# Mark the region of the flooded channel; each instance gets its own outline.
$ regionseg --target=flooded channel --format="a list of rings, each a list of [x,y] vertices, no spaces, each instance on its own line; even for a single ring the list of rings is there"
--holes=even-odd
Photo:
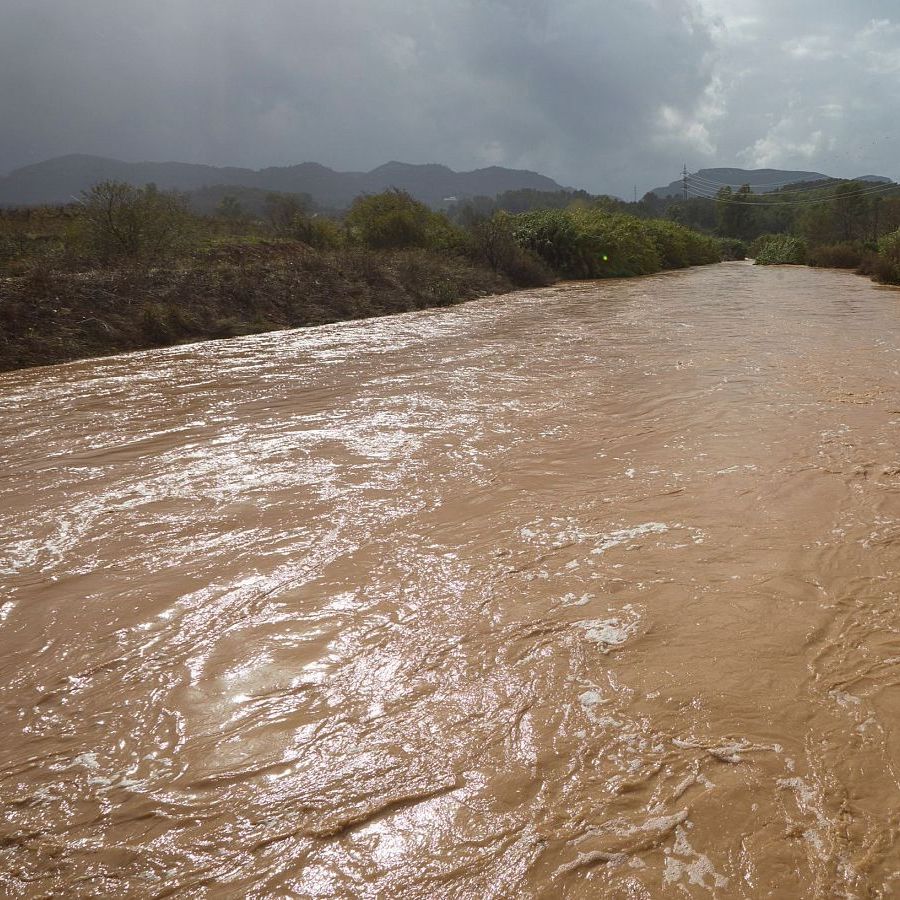
[[[900,293],[840,273],[735,263],[623,282],[579,283],[404,316],[157,351],[0,375],[0,892],[9,895],[432,898],[880,897],[900,892]]]

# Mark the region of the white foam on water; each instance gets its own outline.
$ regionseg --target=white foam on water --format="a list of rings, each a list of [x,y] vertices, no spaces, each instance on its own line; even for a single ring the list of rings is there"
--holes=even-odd
[[[676,838],[673,848],[667,852],[663,877],[664,884],[675,885],[685,879],[688,884],[712,890],[724,888],[728,886],[728,878],[717,872],[708,856],[697,852],[688,841],[685,829],[681,824],[675,828]]]
[[[641,618],[632,605],[628,604],[622,610],[620,615],[606,619],[596,619],[586,620],[576,623],[585,633],[585,638],[594,643],[600,644],[604,651],[624,644],[637,630]]]
[[[629,528],[620,529],[601,536],[601,540],[598,546],[591,552],[595,555],[599,555],[615,547],[620,546],[648,534],[663,534],[670,530],[667,524],[656,522],[649,522]]]
[[[90,770],[98,770],[100,767],[96,752],[84,752],[75,757],[71,765],[74,766],[82,766]]]
[[[582,606],[586,605],[596,598],[596,595],[586,593],[579,597],[575,594],[570,592],[562,597],[562,605],[565,607],[569,607]]]
[[[580,703],[587,708],[591,708],[604,702],[602,695],[597,690],[589,690],[582,693],[578,698]]]
[[[609,645],[619,645],[625,642],[633,631],[633,627],[617,619],[591,620],[579,624],[586,632],[586,638],[591,641]]]

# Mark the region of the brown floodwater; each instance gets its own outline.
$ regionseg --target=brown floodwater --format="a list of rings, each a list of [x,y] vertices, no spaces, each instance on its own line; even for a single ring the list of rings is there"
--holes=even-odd
[[[429,898],[886,897],[900,889],[900,293],[849,274],[735,263],[628,281],[571,284],[432,311],[75,363],[0,375],[0,891],[8,895]]]

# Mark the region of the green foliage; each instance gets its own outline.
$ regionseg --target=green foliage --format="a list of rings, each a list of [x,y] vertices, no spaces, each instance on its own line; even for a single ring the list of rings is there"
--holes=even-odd
[[[460,256],[466,256],[471,255],[471,241],[469,233],[451,222],[446,216],[440,213],[429,212],[426,228],[426,248],[441,254]]]
[[[331,250],[340,247],[343,242],[343,233],[336,223],[326,218],[318,217],[307,217],[303,215],[298,215],[293,219],[289,236],[317,250]]]
[[[351,237],[370,249],[397,249],[426,247],[428,243],[428,228],[432,213],[427,206],[411,197],[407,192],[392,190],[380,194],[358,197],[351,206],[345,221]]]
[[[576,202],[589,203],[597,199],[584,191],[561,190],[557,191],[541,191],[533,189],[521,189],[503,192],[493,198],[481,195],[469,198],[448,208],[448,214],[451,219],[469,228],[477,220],[491,217],[498,212],[517,214],[539,210],[566,209]]]
[[[723,257],[721,243],[715,239],[698,233],[670,221],[658,220],[648,220],[642,224],[649,232],[654,242],[663,269],[673,269],[719,262]]]
[[[553,275],[534,253],[517,241],[514,229],[514,218],[503,212],[499,212],[489,219],[475,220],[470,229],[471,252],[476,261],[486,264],[495,271],[504,274],[515,284],[521,287],[535,287],[550,284],[553,280]]]
[[[469,236],[465,230],[452,223],[444,214],[435,212],[406,193],[398,190],[391,190],[380,194],[358,197],[345,218],[345,226],[352,240],[370,249],[381,250],[427,249],[443,254],[461,256],[470,255],[472,249]]]
[[[752,239],[754,231],[753,222],[755,210],[752,205],[752,192],[750,186],[745,184],[736,192],[727,186],[719,190],[717,194],[717,207],[718,229],[722,235],[743,240]]]
[[[522,214],[513,218],[512,230],[516,243],[535,255],[560,276],[568,278],[622,277],[654,273],[665,268],[677,268],[720,261],[720,247],[714,239],[690,230],[673,222],[660,220],[644,220],[598,208],[577,207],[566,211],[547,210]]]
[[[342,230],[331,220],[309,212],[310,207],[307,195],[271,193],[266,196],[264,209],[266,218],[272,231],[278,237],[303,243],[318,250],[326,250],[338,248],[343,242]]]
[[[90,256],[103,260],[122,258],[133,259],[159,259],[185,247],[192,235],[193,223],[182,196],[172,192],[161,192],[153,184],[142,188],[119,182],[102,182],[82,194],[83,213],[77,225],[70,231],[69,240],[79,249],[85,250]]]
[[[748,246],[746,242],[739,239],[729,238],[719,238],[718,243],[722,260],[744,260],[749,255]]]
[[[640,213],[643,206],[647,211],[646,217],[659,218],[664,217],[672,221],[690,228],[711,232],[717,228],[717,214],[716,205],[713,201],[703,198],[689,198],[685,200],[671,200],[666,204],[658,199],[654,193],[644,198],[636,212]]]
[[[783,234],[777,234],[758,239],[751,247],[750,252],[758,265],[801,265],[806,262],[808,250],[806,242],[802,239],[791,235]]]
[[[851,181],[839,185],[835,190],[835,200],[833,204],[833,219],[838,231],[840,240],[848,242],[859,236],[865,228],[865,221],[868,209],[867,198],[863,192],[863,183],[856,181]]]
[[[881,238],[878,243],[878,251],[872,262],[870,274],[879,282],[885,284],[900,284],[900,229]]]
[[[553,271],[563,277],[579,278],[587,276],[587,259],[588,251],[586,234],[578,226],[572,214],[562,210],[539,210],[525,213],[504,219],[508,224],[510,237],[516,245],[540,259]]]

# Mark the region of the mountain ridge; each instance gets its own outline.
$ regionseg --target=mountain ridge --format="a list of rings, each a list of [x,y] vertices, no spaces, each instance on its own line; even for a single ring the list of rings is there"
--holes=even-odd
[[[153,182],[161,189],[191,191],[207,187],[228,185],[289,193],[308,194],[322,207],[345,208],[360,194],[376,193],[395,187],[432,206],[439,206],[449,197],[463,198],[483,194],[491,196],[510,190],[529,189],[544,191],[564,190],[555,180],[534,172],[493,166],[460,173],[438,163],[414,164],[391,161],[368,172],[339,172],[314,161],[287,166],[256,169],[237,167],[220,167],[174,161],[160,162],[130,162],[85,154],[69,154],[18,168],[0,179],[0,206],[29,206],[71,202],[97,182],[111,180],[122,181],[141,186]]]

